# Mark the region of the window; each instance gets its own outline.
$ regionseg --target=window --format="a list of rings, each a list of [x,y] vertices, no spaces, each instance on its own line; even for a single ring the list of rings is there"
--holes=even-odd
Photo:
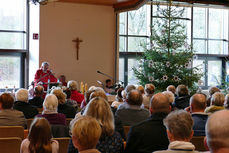
[[[27,29],[27,0],[8,0],[6,1],[0,1],[0,57],[0,88],[4,88],[6,87],[11,88],[15,87],[18,88],[24,86],[24,58],[27,51],[27,37],[28,33],[26,29]]]
[[[183,17],[179,20],[186,26],[186,33],[188,37],[188,41],[193,44],[193,50],[196,54],[196,57],[193,62],[193,67],[198,65],[201,69],[203,76],[201,79],[204,83],[204,88],[207,88],[209,86],[218,85],[221,83],[225,71],[229,75],[228,69],[229,65],[225,57],[229,56],[228,55],[228,17],[229,19],[228,12],[229,13],[228,9],[216,8],[206,8],[198,6],[190,6],[186,2],[185,5],[177,7],[179,10],[179,7],[185,8],[185,12]],[[125,85],[130,84],[137,84],[138,82],[134,76],[132,70],[132,66],[137,67],[137,59],[142,52],[144,52],[144,49],[141,44],[145,44],[149,43],[150,31],[150,26],[155,20],[159,20],[161,19],[156,17],[157,10],[157,6],[152,3],[149,3],[134,11],[124,12],[119,14],[119,73],[119,80],[125,81]],[[160,7],[166,7],[161,5]]]

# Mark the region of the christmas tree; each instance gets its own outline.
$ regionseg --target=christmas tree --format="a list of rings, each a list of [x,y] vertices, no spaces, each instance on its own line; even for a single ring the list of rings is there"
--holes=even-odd
[[[166,6],[161,7],[158,3],[157,8],[157,18],[153,18],[152,33],[150,39],[150,45],[144,45],[145,50],[143,54],[139,59],[139,68],[133,67],[134,73],[142,86],[148,83],[152,83],[161,91],[165,90],[168,85],[176,85],[183,84],[189,87],[190,89],[194,87],[196,82],[200,79],[201,75],[202,75],[197,67],[192,67],[192,62],[194,54],[192,50],[192,45],[188,44],[187,36],[185,30],[186,28],[181,19],[183,16],[185,10],[173,5],[171,1],[168,1]]]

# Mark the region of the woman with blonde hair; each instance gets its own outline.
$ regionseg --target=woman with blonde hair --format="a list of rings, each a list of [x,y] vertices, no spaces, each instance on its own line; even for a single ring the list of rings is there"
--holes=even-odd
[[[108,102],[103,98],[99,97],[94,97],[96,98],[91,99],[87,106],[83,114],[83,115],[90,116],[94,118],[100,123],[102,130],[102,134],[96,147],[101,153],[121,153],[123,150],[123,143],[121,135],[117,132],[115,131],[114,118],[111,108]],[[77,152],[75,148],[74,150],[70,143],[68,153],[75,153]]]
[[[101,153],[96,149],[95,149],[102,132],[101,127],[97,120],[95,118],[88,116],[81,116],[75,120],[71,130],[72,134],[72,140],[75,148],[77,148],[79,152],[90,153]]]
[[[33,122],[32,123],[29,133],[28,138],[24,139],[21,145],[20,153],[58,153],[59,149],[59,145],[57,141],[56,140],[52,140],[51,128],[48,121],[44,118],[35,118]]]

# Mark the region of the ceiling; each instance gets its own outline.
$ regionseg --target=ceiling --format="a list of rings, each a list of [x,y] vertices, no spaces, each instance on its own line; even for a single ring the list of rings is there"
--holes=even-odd
[[[90,4],[101,5],[113,6],[115,9],[119,9],[130,8],[134,7],[143,2],[145,2],[148,0],[56,0],[59,2],[63,2],[78,3]]]
[[[116,9],[114,10],[120,10],[124,9],[137,7],[138,5],[146,2],[150,0],[58,0],[56,1],[62,2],[79,3],[89,4],[104,5],[112,6]],[[229,6],[229,0],[173,0],[176,1],[186,2],[193,3],[211,4],[219,5]],[[157,1],[159,0],[155,0]]]

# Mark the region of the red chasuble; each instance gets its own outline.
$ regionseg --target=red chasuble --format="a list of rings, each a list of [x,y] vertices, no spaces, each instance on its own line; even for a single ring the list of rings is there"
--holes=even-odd
[[[48,70],[46,71],[48,72],[43,72],[43,71],[42,69],[38,69],[35,75],[35,80],[34,78],[35,85],[34,83],[35,87],[39,82],[43,82],[44,84],[43,83],[44,90],[47,90],[47,86],[48,80],[49,78],[50,82],[57,82],[57,80],[53,74]]]

